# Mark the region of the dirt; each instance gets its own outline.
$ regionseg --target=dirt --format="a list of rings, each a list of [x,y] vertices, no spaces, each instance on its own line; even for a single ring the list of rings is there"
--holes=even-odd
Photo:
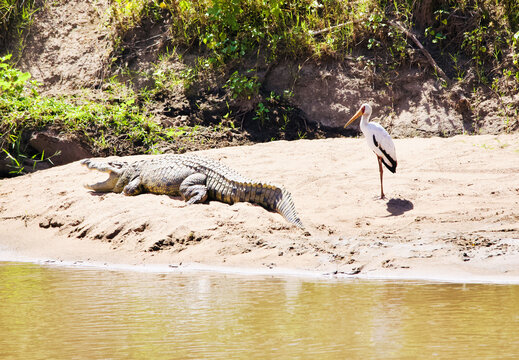
[[[219,160],[251,178],[283,185],[291,192],[305,229],[300,230],[285,221],[281,215],[248,203],[229,205],[214,201],[207,204],[186,205],[180,198],[148,194],[129,197],[113,193],[102,194],[92,193],[78,185],[103,180],[107,174],[89,171],[77,162],[17,178],[0,180],[0,252],[44,260],[117,264],[173,266],[180,269],[206,266],[278,272],[313,273],[322,275],[391,278],[416,278],[442,280],[519,282],[519,186],[516,181],[519,170],[519,135],[486,136],[419,139],[399,139],[395,140],[399,164],[396,174],[385,173],[384,182],[387,199],[379,200],[379,180],[377,162],[363,139],[338,139],[283,141],[202,151],[201,154]]]
[[[63,0],[53,1],[37,0],[36,5],[39,9],[25,39],[23,53],[17,65],[23,70],[31,73],[33,79],[41,83],[44,93],[58,95],[66,93],[76,92],[83,88],[99,88],[105,78],[107,63],[111,50],[110,34],[103,24],[107,18],[106,13],[108,6],[108,1],[104,0],[94,1],[69,1]]]

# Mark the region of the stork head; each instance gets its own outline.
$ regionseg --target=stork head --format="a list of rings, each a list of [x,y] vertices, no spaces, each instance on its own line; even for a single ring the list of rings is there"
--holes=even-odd
[[[372,112],[372,109],[370,105],[366,103],[363,103],[360,108],[355,114],[346,124],[344,127],[345,128],[349,125],[360,116],[365,116],[368,118],[369,118]]]

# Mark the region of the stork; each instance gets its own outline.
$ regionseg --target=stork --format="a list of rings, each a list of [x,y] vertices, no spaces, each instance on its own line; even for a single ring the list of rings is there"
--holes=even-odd
[[[376,154],[379,166],[381,199],[385,199],[383,188],[383,164],[393,173],[395,173],[397,165],[397,161],[395,147],[391,137],[385,129],[379,124],[375,122],[369,122],[372,111],[372,107],[365,102],[352,118],[348,121],[344,127],[345,128],[361,115],[360,128],[364,135],[371,150]]]

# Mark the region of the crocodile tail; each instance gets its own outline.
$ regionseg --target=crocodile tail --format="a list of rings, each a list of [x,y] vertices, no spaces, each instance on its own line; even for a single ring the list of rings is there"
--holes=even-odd
[[[232,182],[232,186],[229,187],[234,189],[230,197],[232,201],[230,203],[241,201],[249,202],[261,205],[267,209],[275,211],[282,215],[286,220],[300,228],[304,228],[304,227],[297,213],[290,193],[283,188],[274,185],[263,183],[248,181],[244,182]]]
[[[290,193],[283,188],[279,188],[279,191],[277,191],[277,195],[275,198],[274,209],[283,216],[286,220],[300,228],[304,230],[304,226],[299,217],[296,210]]]

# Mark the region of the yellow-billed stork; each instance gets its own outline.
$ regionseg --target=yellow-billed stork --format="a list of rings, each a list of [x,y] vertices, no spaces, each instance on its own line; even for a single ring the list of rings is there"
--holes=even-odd
[[[378,160],[380,176],[381,199],[385,198],[383,187],[383,170],[382,163],[393,173],[396,173],[397,161],[395,147],[391,137],[385,129],[380,124],[373,122],[369,122],[372,111],[372,107],[365,102],[353,117],[346,123],[345,128],[355,120],[361,116],[360,128],[364,135],[369,146],[376,155]]]

